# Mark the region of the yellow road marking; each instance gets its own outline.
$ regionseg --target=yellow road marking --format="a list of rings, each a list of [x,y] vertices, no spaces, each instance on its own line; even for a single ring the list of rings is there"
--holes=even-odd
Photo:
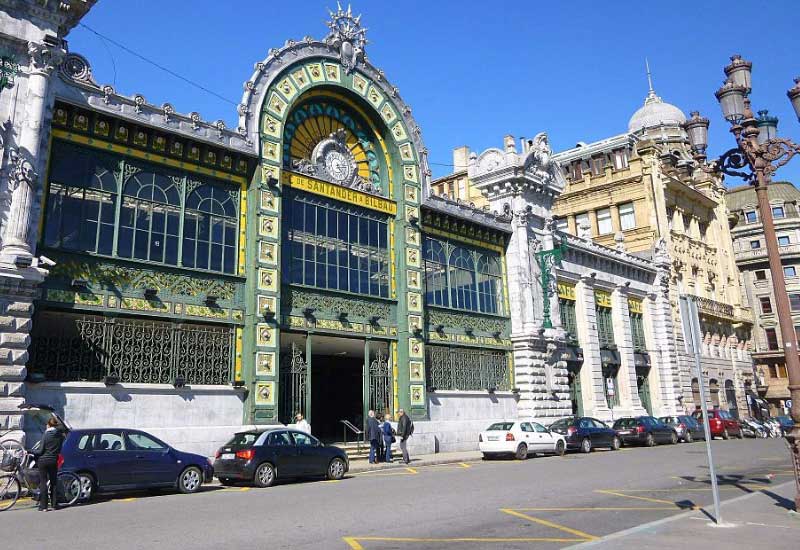
[[[625,494],[634,492],[639,493],[646,493],[650,492],[657,493],[669,493],[673,492],[677,493],[690,492],[706,492],[711,490],[710,484],[708,487],[704,488],[691,487],[683,488],[659,489],[624,489]],[[741,488],[728,484],[719,484],[719,490],[738,490]],[[742,485],[747,485],[747,489],[759,489],[766,488],[766,486],[758,484],[739,484]],[[630,495],[625,495],[631,498],[634,498]]]
[[[324,480],[323,483],[338,483],[341,481],[339,480]]]
[[[471,465],[463,462],[462,462],[458,464],[464,468],[471,468]]]
[[[418,474],[418,473],[417,469],[409,467],[407,468],[405,468],[409,473],[414,474]]]
[[[630,495],[610,490],[595,490],[594,492],[598,493],[611,495],[620,497],[627,498],[649,502],[655,503],[672,505],[676,508],[682,508],[675,503],[671,501],[660,499]],[[697,509],[697,506],[692,506],[692,509]]]
[[[569,507],[557,508],[553,507],[531,508],[515,508],[516,511],[641,511],[648,511],[652,510],[656,511],[675,510],[675,506],[645,506],[647,507],[640,506],[638,507]]]
[[[512,509],[502,508],[500,511],[508,514],[514,516],[549,527],[580,537],[584,541],[589,541],[598,539],[599,538],[584,532],[574,529],[552,522],[527,515]]]
[[[486,543],[553,542],[587,542],[587,538],[555,538],[545,537],[493,538],[489,537],[485,538],[477,537],[439,538],[386,537],[368,536],[360,537],[343,537],[343,541],[347,543],[351,550],[366,550],[360,542],[394,542],[417,543]],[[590,540],[595,540],[595,536]]]
[[[127,498],[119,499],[115,499],[118,500],[120,502],[132,502],[137,500],[139,498],[135,497],[129,497]]]

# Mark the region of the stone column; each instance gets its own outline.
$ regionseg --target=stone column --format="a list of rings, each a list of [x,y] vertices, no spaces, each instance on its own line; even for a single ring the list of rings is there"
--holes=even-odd
[[[656,370],[659,388],[651,388],[651,396],[654,400],[654,409],[656,409],[655,401],[658,401],[660,410],[653,410],[658,416],[684,413],[684,404],[680,402],[679,397],[683,398],[678,354],[686,358],[683,348],[678,349],[672,317],[673,312],[669,297],[669,265],[668,258],[659,258],[657,254],[655,258],[658,269],[654,286],[656,291],[648,295],[646,306],[651,326],[651,332],[648,345],[651,362],[651,368]]]
[[[620,399],[621,414],[643,415],[647,413],[642,404],[638,392],[637,379],[634,355],[632,334],[630,322],[628,300],[628,286],[618,285],[612,293],[612,316],[615,342],[620,356],[621,363],[617,377],[617,383]],[[615,412],[615,417],[620,415]]]
[[[32,252],[30,241],[30,230],[33,222],[32,215],[37,189],[40,183],[40,172],[44,163],[41,154],[43,138],[42,130],[49,101],[49,79],[54,69],[60,61],[64,53],[60,48],[29,42],[28,49],[30,60],[27,82],[27,91],[25,117],[18,141],[18,147],[10,153],[9,180],[12,193],[10,210],[3,235],[3,244],[0,253],[6,263],[29,265]]]
[[[582,277],[576,285],[576,317],[579,341],[583,350],[584,360],[580,373],[581,389],[583,404],[584,414],[603,420],[610,420],[611,412],[608,407],[603,389],[603,382],[599,340],[596,322],[596,311],[594,291],[595,278],[593,273]]]

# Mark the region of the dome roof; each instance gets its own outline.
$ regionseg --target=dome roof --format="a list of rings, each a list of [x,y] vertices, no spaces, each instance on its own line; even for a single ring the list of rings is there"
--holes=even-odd
[[[664,102],[651,88],[645,101],[644,106],[637,110],[629,120],[628,127],[628,132],[635,132],[647,128],[664,125],[675,126],[680,125],[686,121],[686,116],[679,108],[671,104]]]

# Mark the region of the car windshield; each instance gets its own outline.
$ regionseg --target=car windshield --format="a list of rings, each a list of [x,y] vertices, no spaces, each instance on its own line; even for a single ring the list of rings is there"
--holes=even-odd
[[[719,416],[724,419],[730,419],[732,418],[728,412],[726,411],[719,411]]]
[[[487,431],[507,431],[512,429],[514,422],[499,422],[493,424],[488,427]]]
[[[665,424],[671,425],[676,424],[675,419],[672,417],[661,417],[660,416],[659,421]]]
[[[260,433],[256,432],[243,432],[237,433],[234,436],[226,445],[244,446],[253,445],[257,438],[259,437]]]
[[[638,426],[638,421],[633,418],[628,418],[622,419],[616,421],[613,427],[616,429],[623,428],[630,428]]]

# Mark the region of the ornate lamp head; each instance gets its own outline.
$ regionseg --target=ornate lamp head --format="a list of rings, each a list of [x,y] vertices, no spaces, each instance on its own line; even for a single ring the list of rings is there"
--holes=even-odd
[[[800,121],[800,75],[794,79],[795,84],[794,87],[787,91],[787,95],[790,100],[795,113]]]
[[[731,63],[724,68],[724,71],[728,80],[739,86],[743,86],[746,90],[745,93],[749,94],[751,90],[751,80],[752,62],[747,61],[742,58],[741,55],[736,54],[730,57]]]
[[[758,140],[759,143],[764,143],[776,137],[777,133],[778,117],[768,115],[768,110],[758,110],[757,126],[759,131]]]
[[[747,90],[745,86],[738,85],[729,80],[715,93],[715,95],[722,109],[724,118],[733,124],[739,124],[745,117],[745,98]]]
[[[692,111],[690,119],[683,124],[683,128],[687,132],[690,142],[691,147],[693,152],[700,155],[704,155],[708,145],[708,129],[710,124],[709,119],[700,116],[699,111]]]

